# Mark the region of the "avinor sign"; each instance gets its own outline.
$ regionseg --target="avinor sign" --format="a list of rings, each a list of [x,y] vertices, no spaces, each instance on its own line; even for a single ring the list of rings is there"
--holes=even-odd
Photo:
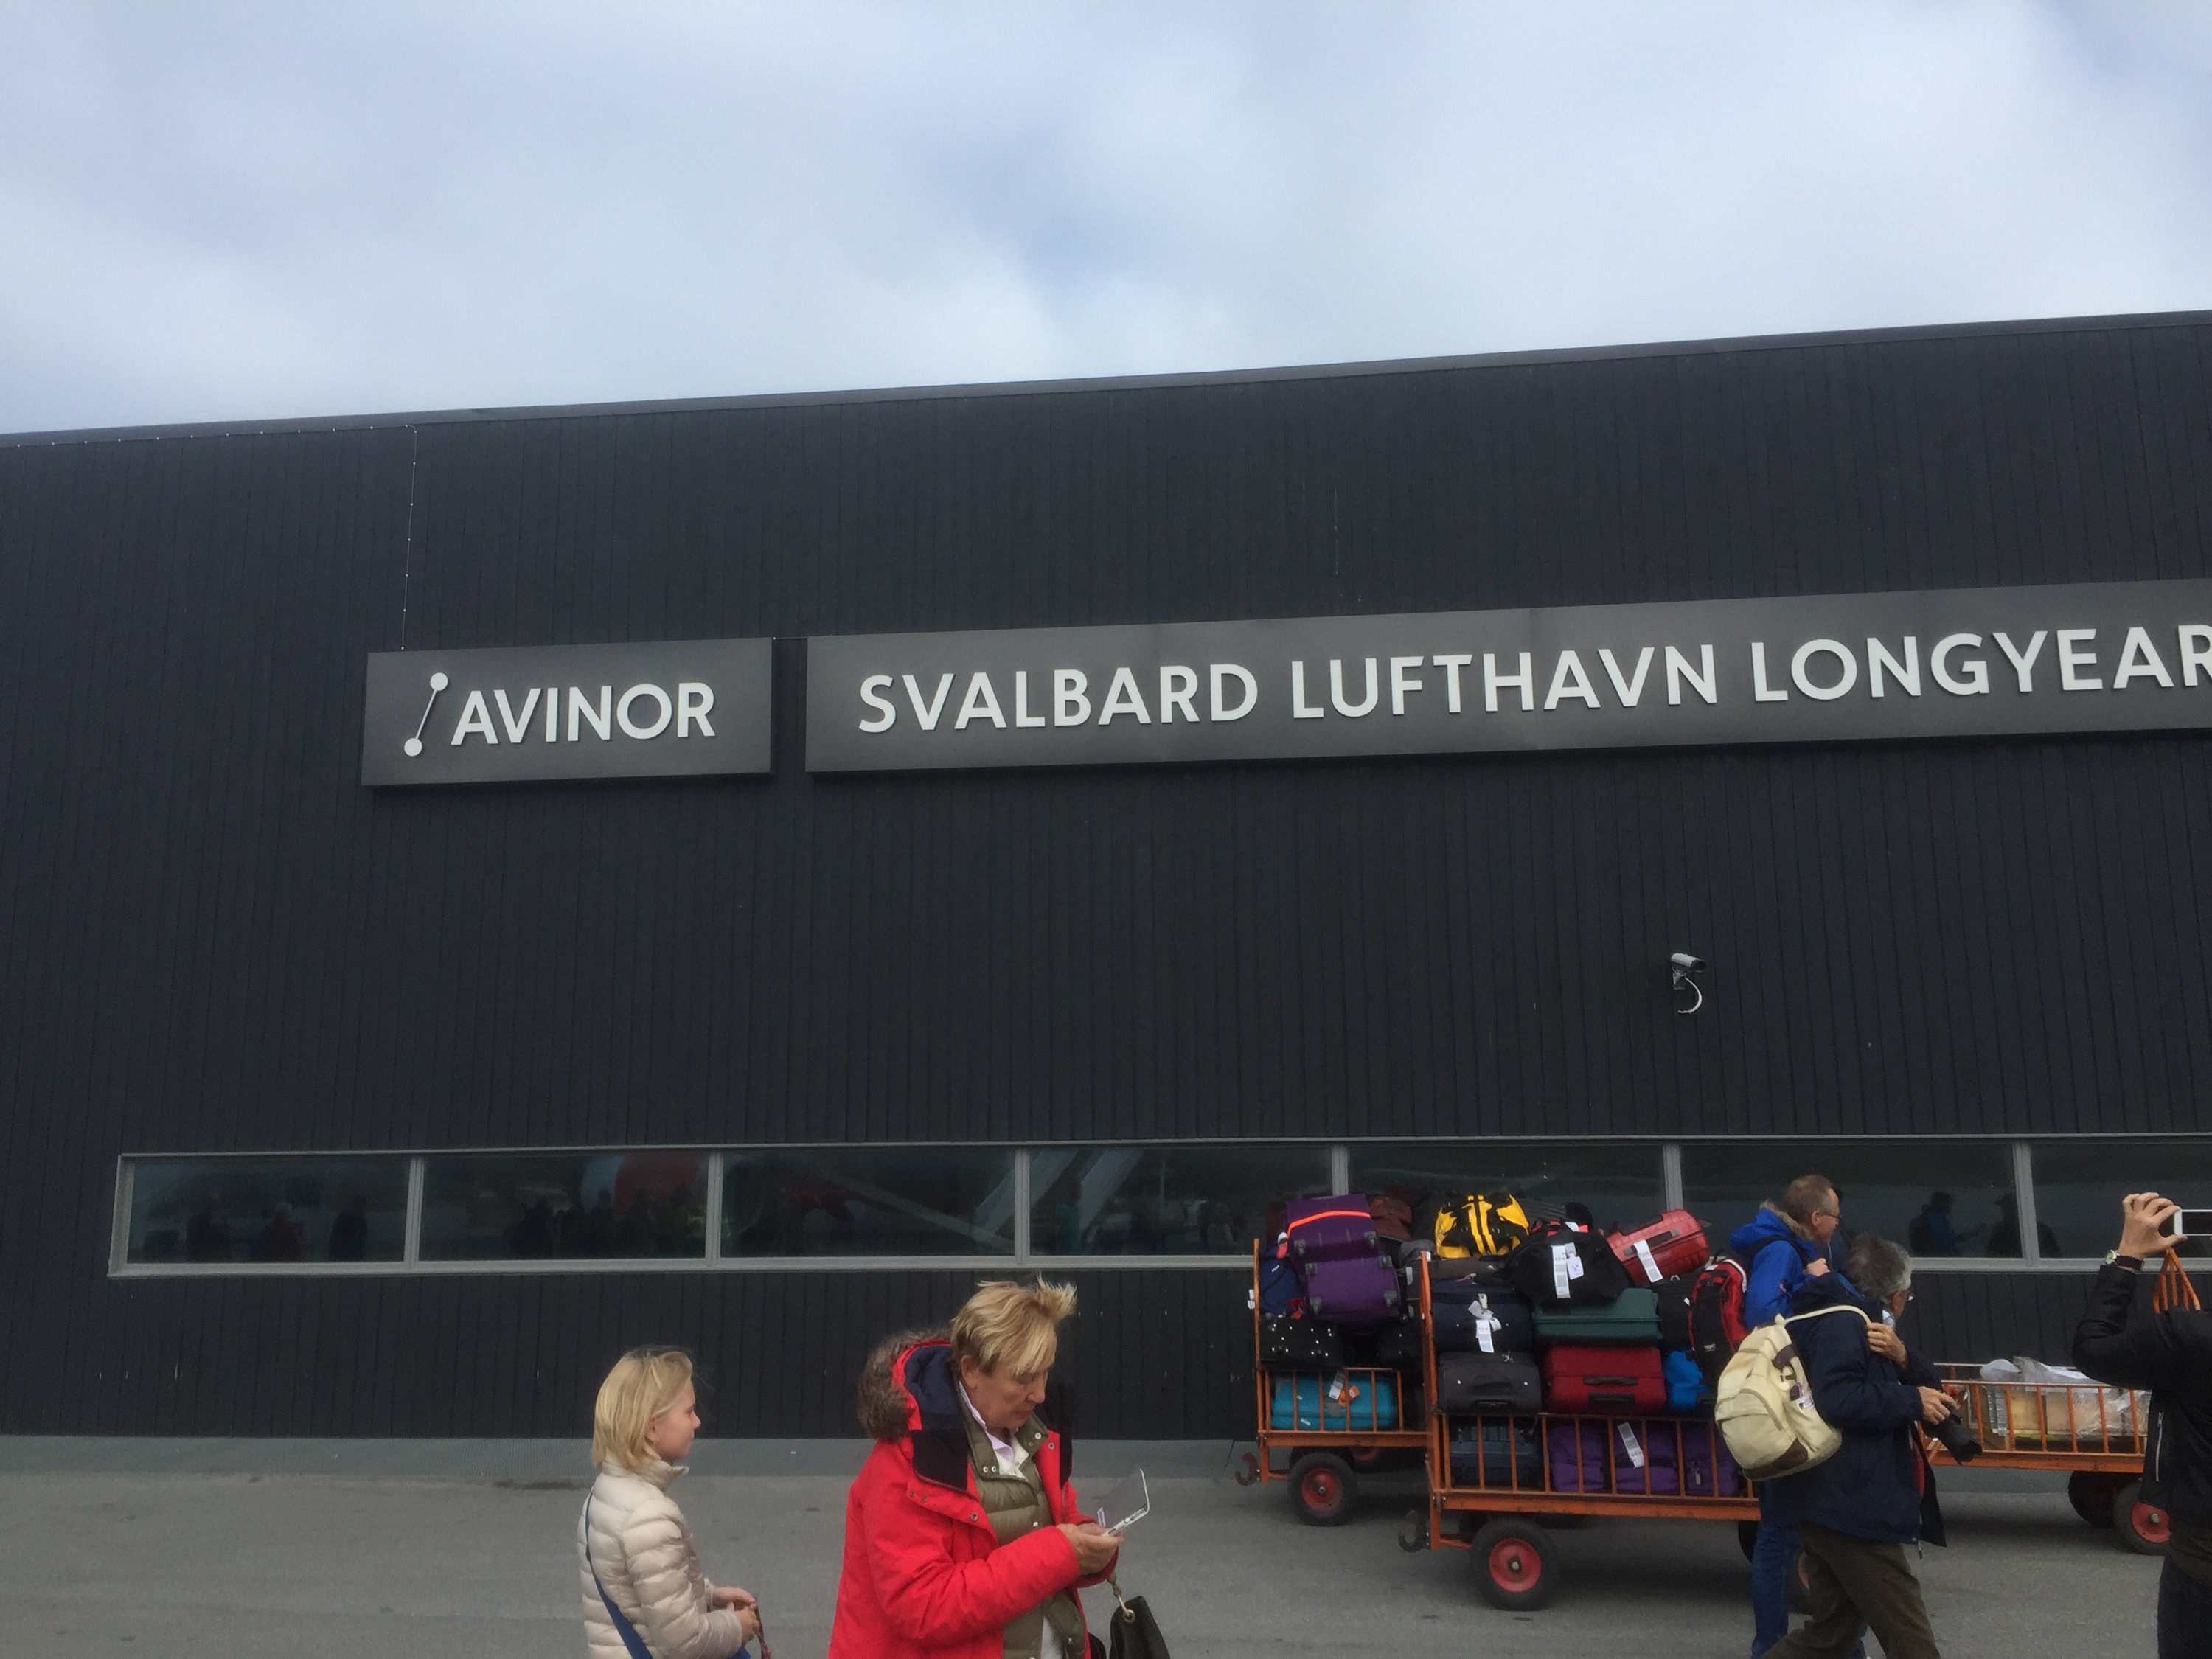
[[[362,783],[380,786],[765,773],[770,767],[771,641],[736,640],[372,653],[368,658],[362,767]]]
[[[816,638],[809,641],[807,753],[813,771],[1245,760],[1691,744],[1747,744],[2212,727],[2212,580],[2185,580],[1200,623]]]

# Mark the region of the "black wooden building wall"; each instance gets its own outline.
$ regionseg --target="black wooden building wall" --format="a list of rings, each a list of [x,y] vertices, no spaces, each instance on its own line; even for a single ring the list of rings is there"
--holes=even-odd
[[[846,1381],[877,1333],[948,1310],[963,1281],[943,1274],[111,1281],[105,1273],[114,1159],[124,1152],[768,1141],[1512,1134],[2112,1133],[2198,1129],[2211,1072],[2212,769],[2198,737],[815,780],[802,769],[803,635],[2212,575],[2212,319],[2191,315],[1216,378],[0,441],[0,1431],[462,1434],[576,1432],[608,1354],[647,1336],[696,1341],[718,1367],[726,1431],[844,1433]],[[356,782],[363,653],[376,648],[777,635],[779,766],[772,780],[369,793]],[[1230,1434],[1243,1421],[1242,1285],[1232,1274],[1091,1273],[1072,1354],[1091,1434]],[[1991,1273],[1923,1290],[1932,1346],[2057,1350],[2082,1287],[2063,1279]],[[1656,966],[1680,947],[1714,960],[1708,1012],[1676,1019]]]

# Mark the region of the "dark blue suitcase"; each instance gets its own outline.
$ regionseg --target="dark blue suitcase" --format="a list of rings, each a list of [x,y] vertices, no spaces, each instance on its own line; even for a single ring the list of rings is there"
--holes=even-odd
[[[1540,1492],[1545,1489],[1543,1450],[1534,1423],[1499,1419],[1454,1425],[1451,1432],[1449,1457],[1452,1479],[1455,1484]]]

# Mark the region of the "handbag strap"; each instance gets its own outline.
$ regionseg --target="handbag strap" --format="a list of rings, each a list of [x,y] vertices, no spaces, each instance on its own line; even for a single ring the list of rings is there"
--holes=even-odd
[[[588,1493],[583,1517],[585,1559],[596,1589],[617,1633],[631,1659],[654,1659],[654,1656],[635,1626],[609,1595],[592,1559],[590,1524],[592,1497]],[[747,1650],[743,1644],[730,1659],[744,1659]],[[763,1659],[769,1658],[763,1638]]]
[[[2163,1264],[2154,1287],[2154,1309],[2159,1312],[2201,1309],[2200,1298],[2176,1249],[2168,1249],[2165,1254]]]

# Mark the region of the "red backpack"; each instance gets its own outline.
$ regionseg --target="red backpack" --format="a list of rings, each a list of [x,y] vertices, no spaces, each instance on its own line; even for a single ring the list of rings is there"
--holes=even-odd
[[[1743,1313],[1749,1263],[1737,1253],[1729,1250],[1714,1257],[1698,1274],[1689,1293],[1691,1353],[1708,1382],[1715,1382],[1748,1333]]]

